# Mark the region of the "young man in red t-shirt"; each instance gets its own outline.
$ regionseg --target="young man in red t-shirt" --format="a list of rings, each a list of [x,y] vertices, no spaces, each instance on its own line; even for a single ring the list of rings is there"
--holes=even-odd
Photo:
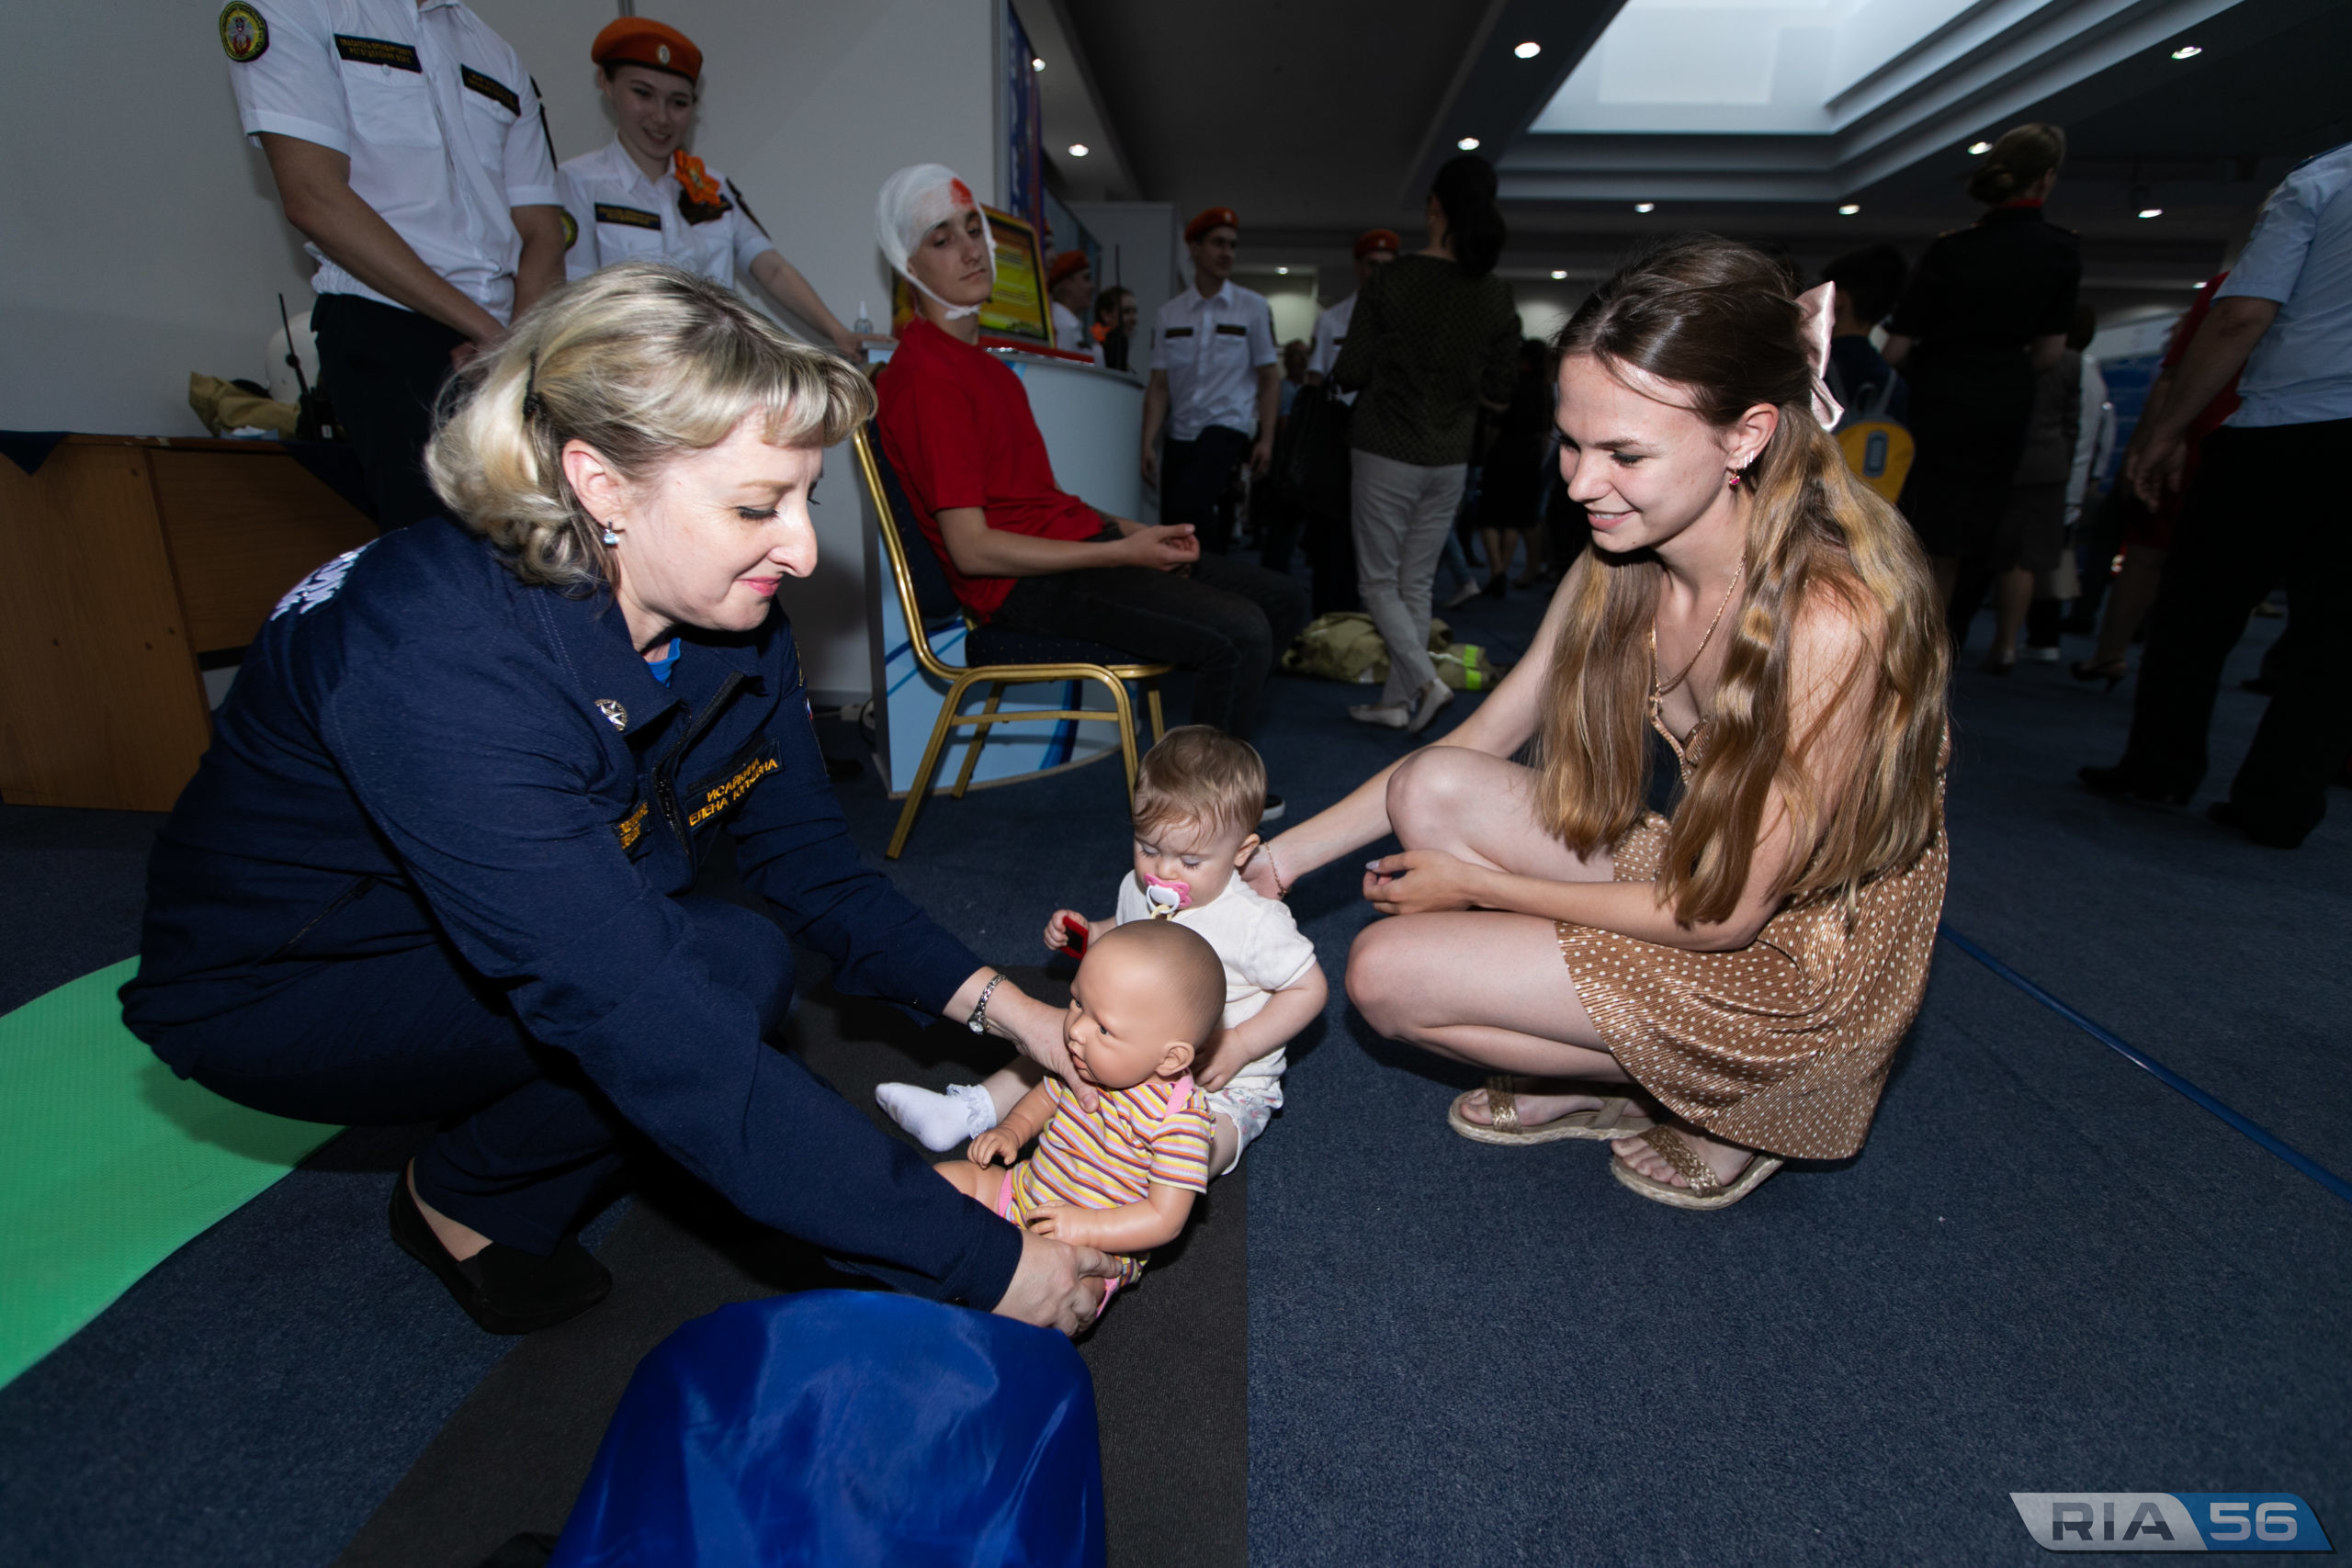
[[[938,553],[958,599],[980,619],[1010,629],[1095,641],[1139,660],[1174,663],[1196,673],[1192,720],[1245,736],[1254,725],[1266,676],[1306,619],[1306,592],[1291,579],[1243,562],[1202,554],[1191,525],[1153,527],[1109,516],[1059,490],[1019,378],[978,345],[978,308],[993,291],[992,254],[985,220],[962,184],[943,169],[931,180],[906,170],[885,186],[876,227],[887,254],[914,287],[918,311],[878,383],[883,452],[907,490],[920,529]],[[1270,795],[1269,819],[1281,809]]]

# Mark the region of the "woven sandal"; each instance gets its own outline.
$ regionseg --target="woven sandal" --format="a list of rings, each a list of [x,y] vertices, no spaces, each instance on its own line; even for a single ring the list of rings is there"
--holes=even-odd
[[[1500,1076],[1488,1078],[1485,1089],[1492,1120],[1491,1124],[1470,1121],[1464,1110],[1476,1089],[1456,1098],[1448,1111],[1448,1123],[1457,1134],[1468,1139],[1493,1145],[1532,1145],[1565,1139],[1611,1140],[1644,1131],[1652,1125],[1625,1097],[1604,1097],[1598,1110],[1571,1112],[1536,1126],[1521,1127],[1517,1109],[1513,1077]]]
[[[1670,1127],[1657,1124],[1639,1136],[1690,1182],[1686,1189],[1645,1176],[1612,1156],[1611,1168],[1618,1181],[1646,1199],[1690,1211],[1724,1209],[1744,1198],[1785,1162],[1781,1158],[1756,1153],[1730,1184],[1724,1184],[1682,1135]]]

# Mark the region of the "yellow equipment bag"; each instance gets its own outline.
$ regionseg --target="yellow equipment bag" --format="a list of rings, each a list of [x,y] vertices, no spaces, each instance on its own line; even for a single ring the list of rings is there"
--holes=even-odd
[[[1835,434],[1849,468],[1867,485],[1891,502],[1897,501],[1916,455],[1915,440],[1905,426],[1886,419],[1866,419],[1846,425]]]

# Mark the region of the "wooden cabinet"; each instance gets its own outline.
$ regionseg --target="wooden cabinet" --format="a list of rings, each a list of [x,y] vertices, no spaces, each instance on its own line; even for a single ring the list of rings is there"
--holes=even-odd
[[[245,647],[285,592],[315,566],[375,536],[374,525],[274,443],[69,435],[31,476],[0,459],[0,795],[6,803],[157,811],[169,810],[210,739],[210,721],[198,658]]]

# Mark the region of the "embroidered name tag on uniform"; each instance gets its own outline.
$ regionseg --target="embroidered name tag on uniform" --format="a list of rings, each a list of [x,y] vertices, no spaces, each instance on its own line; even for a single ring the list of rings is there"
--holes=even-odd
[[[640,801],[629,814],[612,826],[621,847],[626,852],[633,849],[641,839],[649,811],[648,806]]]
[[[686,795],[687,826],[692,829],[738,805],[763,777],[781,768],[772,742],[749,758],[740,762],[728,776],[697,785]]]
[[[1220,323],[1215,329],[1216,334],[1222,336],[1229,335],[1247,337],[1248,332],[1246,325],[1235,323]]]
[[[357,558],[372,545],[373,541],[339,556],[311,571],[283,596],[268,617],[273,621],[288,613],[305,614],[334,598]]]
[[[661,218],[655,213],[619,205],[599,202],[594,207],[595,220],[599,222],[659,231],[662,226]]]
[[[469,66],[461,68],[461,81],[464,87],[500,105],[509,112],[519,115],[520,106],[518,94],[493,78]]]
[[[394,41],[346,35],[335,34],[334,40],[338,54],[343,60],[422,73],[421,62],[414,47]]]
[[[1168,338],[1171,339],[1180,338],[1186,338],[1193,335],[1194,329],[1188,327],[1165,329],[1164,335]]]

